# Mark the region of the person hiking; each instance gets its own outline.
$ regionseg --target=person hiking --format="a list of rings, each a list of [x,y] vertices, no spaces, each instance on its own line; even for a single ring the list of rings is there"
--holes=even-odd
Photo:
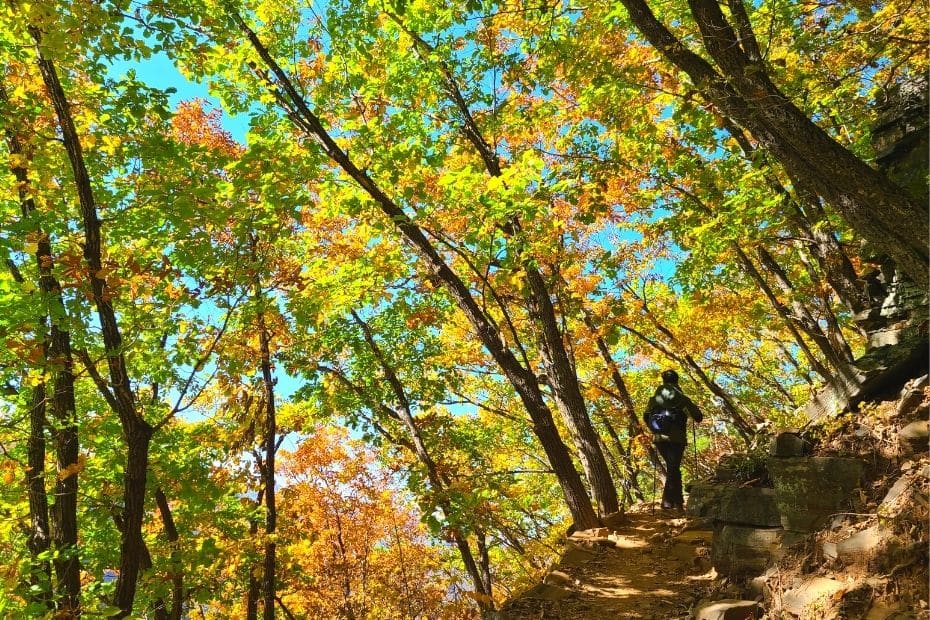
[[[703,418],[702,412],[681,390],[678,384],[678,373],[673,370],[667,370],[662,373],[662,384],[650,399],[644,414],[644,423],[654,434],[654,443],[666,464],[667,473],[662,500],[662,509],[683,509],[683,494],[680,468],[687,441],[687,416],[689,415],[697,422],[701,422]]]

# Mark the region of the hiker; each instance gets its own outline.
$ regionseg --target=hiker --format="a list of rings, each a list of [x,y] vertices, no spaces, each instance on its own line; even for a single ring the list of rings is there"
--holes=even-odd
[[[680,468],[687,441],[687,416],[689,415],[697,422],[701,422],[703,418],[701,411],[681,390],[678,384],[678,373],[673,370],[667,370],[662,373],[662,384],[651,398],[644,413],[644,423],[654,434],[654,443],[666,464],[667,474],[663,492],[662,509],[683,509],[683,494]]]

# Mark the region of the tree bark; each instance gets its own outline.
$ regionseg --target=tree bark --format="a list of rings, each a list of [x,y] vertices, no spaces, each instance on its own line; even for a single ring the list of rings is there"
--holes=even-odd
[[[260,306],[257,315],[257,325],[259,334],[260,360],[265,409],[264,458],[263,479],[265,506],[265,536],[263,570],[262,591],[264,620],[274,620],[274,609],[276,585],[276,545],[274,541],[277,520],[275,482],[275,457],[277,446],[277,432],[274,381],[271,360],[270,343],[271,337],[266,323],[263,305],[265,301],[258,275],[256,275],[253,290],[254,302]],[[257,267],[256,240],[253,234],[251,241],[253,261]]]
[[[550,375],[553,398],[575,442],[582,465],[601,515],[619,511],[616,491],[596,432],[591,422],[574,367],[569,357],[545,280],[533,260],[518,247],[515,251],[525,272],[529,291],[526,300],[538,329],[541,348]],[[500,159],[476,122],[451,68],[446,62],[439,60],[438,64],[449,98],[461,115],[462,133],[479,155],[489,176],[502,177]],[[395,15],[389,14],[412,39],[421,58],[435,51],[419,34],[411,30]],[[515,216],[499,227],[510,240],[520,229],[520,222]]]
[[[588,413],[575,370],[566,351],[548,290],[541,274],[533,267],[525,265],[530,291],[531,310],[541,331],[541,347],[556,403],[575,439],[577,448],[601,516],[620,511],[615,487],[595,430]]]
[[[32,595],[34,601],[40,603],[50,610],[53,606],[51,591],[51,568],[47,560],[41,560],[37,557],[48,550],[51,546],[48,500],[45,484],[45,469],[46,447],[45,435],[46,419],[46,400],[45,385],[43,381],[34,388],[29,412],[30,430],[27,442],[27,461],[28,469],[26,473],[30,519],[30,528],[27,543],[37,573],[30,582],[41,589]]]
[[[179,535],[168,500],[162,489],[158,488],[155,492],[155,497],[161,518],[166,538],[171,549],[170,556],[170,577],[172,585],[172,591],[171,606],[167,616],[169,620],[181,620],[183,612],[184,592],[184,570],[179,555]]]
[[[258,608],[261,597],[261,581],[255,576],[255,567],[249,566],[249,572],[248,587],[246,595],[246,620],[258,620]],[[249,522],[249,527],[250,541],[254,541],[258,533],[259,525],[258,520],[250,517]],[[258,494],[255,507],[263,505],[263,498],[264,488]]]
[[[52,376],[51,412],[56,421],[56,429],[53,433],[58,471],[72,471],[73,475],[56,478],[50,533],[58,554],[54,562],[57,583],[56,592],[60,608],[76,614],[80,604],[80,563],[78,549],[77,505],[79,444],[76,411],[74,365],[69,331],[60,328],[61,319],[42,317],[41,324],[50,324],[48,333],[43,336],[45,359]],[[49,236],[40,228],[36,228],[38,239],[35,259],[39,275],[39,289],[61,312],[62,317],[66,316],[60,285],[53,272],[54,260]],[[23,164],[10,167],[17,181],[21,211],[24,219],[35,213],[36,205],[31,193],[28,171]],[[6,129],[6,141],[10,154],[25,156],[24,149],[13,129]],[[0,102],[9,102],[5,90],[0,84]],[[47,397],[43,383],[43,398]],[[46,519],[48,508],[46,497]]]

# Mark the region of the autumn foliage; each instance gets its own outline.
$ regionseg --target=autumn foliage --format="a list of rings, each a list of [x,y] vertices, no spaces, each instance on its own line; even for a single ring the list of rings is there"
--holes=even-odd
[[[799,409],[819,384],[844,371],[866,346],[860,318],[878,307],[890,280],[925,282],[926,179],[906,175],[871,143],[883,102],[912,91],[927,71],[928,16],[921,3],[682,1],[536,5],[508,2],[301,2],[288,0],[6,2],[0,9],[0,442],[0,617],[423,618],[486,618],[547,571],[567,526],[595,526],[606,513],[650,499],[653,450],[640,418],[662,369],[672,366],[707,417],[696,445],[708,459],[759,441],[771,430],[801,424]],[[693,478],[707,469],[700,458],[686,466]],[[734,39],[721,49],[709,31]],[[884,207],[863,210],[863,195]]]

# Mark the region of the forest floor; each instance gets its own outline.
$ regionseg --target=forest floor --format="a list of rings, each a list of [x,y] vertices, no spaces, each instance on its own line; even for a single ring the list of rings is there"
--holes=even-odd
[[[709,556],[712,533],[702,522],[672,512],[657,509],[653,512],[650,505],[638,505],[627,512],[622,523],[611,528],[610,541],[589,542],[582,539],[569,539],[567,551],[543,583],[513,599],[502,609],[501,617],[506,620],[556,620],[624,618],[646,620],[664,620],[690,617],[690,608],[712,588],[716,573],[710,566]]]

